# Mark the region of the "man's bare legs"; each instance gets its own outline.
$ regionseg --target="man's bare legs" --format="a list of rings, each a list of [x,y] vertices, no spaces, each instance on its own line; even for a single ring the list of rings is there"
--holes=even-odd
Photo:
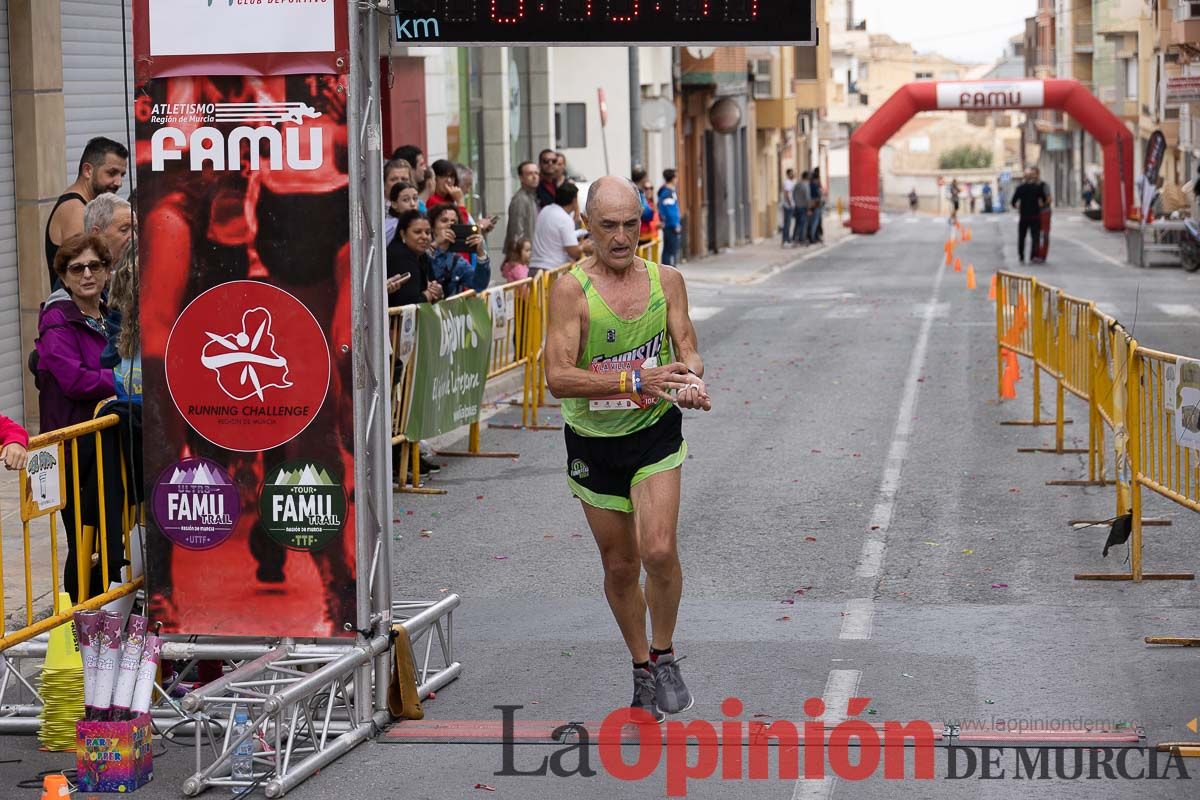
[[[650,645],[646,633],[646,613],[649,608],[654,647],[663,651],[671,645],[682,591],[682,573],[676,545],[676,531],[680,490],[680,469],[673,469],[650,477],[633,487],[630,495],[635,509],[632,514],[583,505],[584,512],[600,551],[605,577],[605,594],[634,662],[648,662]],[[643,565],[647,574],[645,593],[639,583]]]

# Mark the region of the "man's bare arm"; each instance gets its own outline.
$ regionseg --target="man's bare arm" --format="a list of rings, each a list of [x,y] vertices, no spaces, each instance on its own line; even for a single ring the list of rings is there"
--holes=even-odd
[[[711,410],[711,401],[702,378],[704,371],[703,361],[698,351],[698,342],[694,326],[691,320],[685,282],[681,273],[673,267],[665,266],[660,268],[661,281],[668,308],[667,329],[673,345],[676,359],[684,364],[689,372],[682,377],[689,384],[676,395],[675,402],[681,407]]]
[[[698,378],[704,375],[704,363],[698,351],[698,341],[694,326],[690,318],[686,286],[682,275],[675,267],[663,266],[660,269],[661,280],[667,303],[668,313],[667,328],[673,344],[676,359],[684,363]]]
[[[60,245],[72,236],[84,232],[84,214],[85,204],[77,200],[72,200],[62,204],[55,213],[50,228],[51,240]]]

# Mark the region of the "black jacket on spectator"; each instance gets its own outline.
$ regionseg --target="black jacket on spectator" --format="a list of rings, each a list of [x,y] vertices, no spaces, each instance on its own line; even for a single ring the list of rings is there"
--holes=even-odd
[[[1042,204],[1046,197],[1045,183],[1039,181],[1032,183],[1022,183],[1013,194],[1012,205],[1018,208],[1020,217],[1027,219],[1038,218],[1042,209]]]
[[[394,308],[412,304],[428,302],[423,293],[432,279],[432,265],[427,255],[423,253],[419,255],[413,252],[397,235],[387,247],[387,274],[388,278],[411,273],[412,277],[397,291],[388,295],[389,307]]]

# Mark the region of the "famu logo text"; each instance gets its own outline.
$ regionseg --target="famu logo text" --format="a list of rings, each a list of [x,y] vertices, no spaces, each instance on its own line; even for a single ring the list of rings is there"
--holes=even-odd
[[[313,171],[322,168],[324,159],[323,132],[321,126],[303,126],[305,120],[319,118],[322,114],[306,104],[298,102],[263,103],[157,104],[152,107],[150,123],[169,126],[155,130],[151,138],[151,167],[154,172],[164,171],[167,162],[183,160],[186,150],[191,171],[198,172],[208,166],[217,171],[239,171],[242,167],[242,154],[245,147],[250,171],[259,171],[264,157],[272,170],[282,170],[286,166],[293,171]],[[213,125],[241,123],[226,133]],[[190,134],[175,125],[197,126]],[[275,125],[291,123],[282,130]]]

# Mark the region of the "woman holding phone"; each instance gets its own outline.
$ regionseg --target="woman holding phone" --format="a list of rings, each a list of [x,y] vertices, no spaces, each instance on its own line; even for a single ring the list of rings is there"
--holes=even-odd
[[[435,280],[441,284],[446,297],[451,297],[469,289],[480,291],[487,288],[491,277],[490,259],[483,236],[475,226],[461,224],[459,211],[453,205],[438,205],[430,207],[428,216],[432,231],[432,241],[429,254]]]

